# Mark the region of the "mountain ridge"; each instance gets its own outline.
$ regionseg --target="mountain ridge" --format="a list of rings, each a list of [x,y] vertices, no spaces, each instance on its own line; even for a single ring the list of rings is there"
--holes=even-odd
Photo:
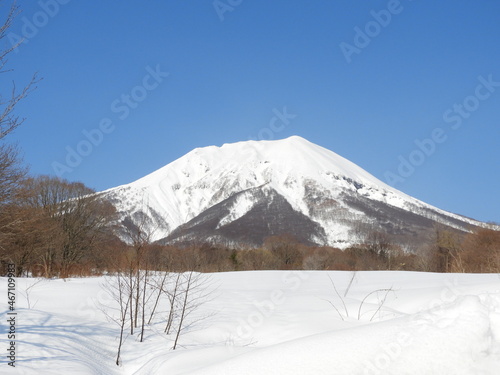
[[[282,140],[270,141],[249,141],[197,148],[178,159],[134,182],[100,192],[117,207],[121,225],[135,226],[143,225],[153,232],[152,239],[165,243],[194,240],[237,243],[246,242],[257,247],[266,235],[262,230],[250,240],[237,240],[250,237],[238,223],[248,223],[248,216],[267,223],[270,235],[280,234],[278,230],[300,232],[301,242],[344,247],[362,241],[366,231],[376,231],[392,229],[389,234],[401,237],[400,233],[408,231],[415,237],[429,232],[432,221],[460,231],[467,231],[474,227],[482,227],[484,223],[439,209],[410,196],[384,183],[360,167],[332,151],[312,143],[296,135]],[[308,237],[300,228],[298,223],[308,228],[315,228]],[[418,224],[405,228],[405,219]],[[251,189],[252,193],[240,194]],[[431,221],[415,219],[421,217]],[[281,208],[284,215],[278,215]],[[266,203],[269,211],[264,210]]]

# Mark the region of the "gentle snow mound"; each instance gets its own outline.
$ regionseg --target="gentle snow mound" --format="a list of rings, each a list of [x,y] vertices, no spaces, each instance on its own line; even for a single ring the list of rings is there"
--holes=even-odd
[[[324,374],[424,374],[428,375],[492,373],[493,368],[488,369],[483,362],[488,359],[491,340],[489,309],[477,296],[464,296],[447,305],[400,319],[307,337],[257,350],[192,373],[208,375],[251,374],[315,375]]]

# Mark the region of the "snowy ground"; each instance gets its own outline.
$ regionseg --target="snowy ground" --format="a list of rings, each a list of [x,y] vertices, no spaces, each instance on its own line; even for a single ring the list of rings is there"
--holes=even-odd
[[[500,275],[437,274],[405,272],[352,272],[292,271],[257,271],[212,274],[212,284],[218,287],[212,298],[197,313],[205,318],[181,337],[179,349],[172,351],[172,337],[161,334],[162,329],[159,323],[148,328],[145,341],[141,344],[135,336],[128,337],[123,349],[123,364],[120,368],[114,364],[119,326],[108,321],[98,306],[113,304],[102,289],[102,278],[94,278],[44,281],[29,289],[29,307],[26,289],[36,280],[30,279],[17,279],[16,368],[8,367],[7,280],[0,277],[1,346],[0,374],[287,374],[440,374],[500,374]],[[393,291],[373,293],[366,298],[358,318],[361,301],[372,291],[389,288]],[[346,308],[335,292],[328,276],[334,281],[339,295],[344,298]]]

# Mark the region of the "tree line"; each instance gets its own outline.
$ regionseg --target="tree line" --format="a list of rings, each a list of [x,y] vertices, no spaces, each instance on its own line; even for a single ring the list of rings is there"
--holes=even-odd
[[[67,278],[89,276],[120,272],[136,274],[136,285],[141,270],[177,272],[195,271],[205,273],[214,272],[261,270],[397,270],[439,272],[500,272],[500,232],[483,228],[466,235],[436,227],[429,245],[414,251],[390,242],[384,233],[373,232],[361,243],[342,249],[326,246],[308,246],[300,243],[291,235],[270,236],[259,248],[235,248],[218,244],[196,243],[177,245],[161,245],[151,241],[146,231],[139,227],[128,230],[126,242],[115,235],[118,222],[113,206],[79,183],[72,183],[45,176],[27,179],[23,184],[22,198],[2,207],[0,236],[1,242],[0,256],[2,261],[16,263],[18,275]]]

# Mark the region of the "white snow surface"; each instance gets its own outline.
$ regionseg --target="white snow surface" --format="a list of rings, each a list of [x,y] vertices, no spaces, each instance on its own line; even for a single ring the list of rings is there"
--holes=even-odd
[[[330,374],[424,374],[429,375],[498,374],[500,367],[500,277],[494,274],[441,274],[406,272],[278,271],[254,271],[211,274],[212,286],[216,288],[213,298],[200,307],[196,314],[207,317],[188,329],[180,338],[178,350],[171,350],[173,337],[164,334],[160,315],[146,331],[145,341],[141,343],[135,335],[127,337],[123,349],[121,367],[114,364],[119,331],[117,325],[107,320],[101,310],[103,305],[112,312],[113,302],[102,289],[103,277],[44,281],[29,288],[29,308],[25,290],[35,283],[34,279],[17,279],[16,368],[7,366],[6,351],[8,344],[6,327],[7,315],[7,278],[0,278],[2,320],[0,374],[172,374],[232,375],[237,374],[294,374],[307,375]],[[376,290],[392,288],[391,292],[370,293]],[[333,280],[339,293],[335,293],[328,276]]]
[[[150,214],[152,208],[160,215],[166,224],[155,229],[151,239],[157,240],[168,236],[174,229],[195,217],[210,207],[241,191],[247,189],[264,185],[274,189],[288,201],[294,209],[310,217],[309,209],[304,199],[306,185],[312,186],[333,199],[346,190],[356,190],[357,194],[401,208],[409,210],[422,207],[474,225],[482,225],[482,223],[438,209],[405,194],[379,180],[355,164],[331,151],[310,142],[298,136],[293,136],[287,139],[272,141],[250,141],[198,148],[160,169],[132,183],[104,191],[109,196],[118,198],[118,212],[131,213],[142,210]],[[346,247],[351,239],[348,228],[327,218],[311,217],[325,229],[329,244],[336,242],[344,242]],[[239,201],[237,211],[223,219],[219,226],[229,223],[245,214],[252,207],[253,201],[244,202],[243,196]],[[359,189],[353,182],[362,185]]]

